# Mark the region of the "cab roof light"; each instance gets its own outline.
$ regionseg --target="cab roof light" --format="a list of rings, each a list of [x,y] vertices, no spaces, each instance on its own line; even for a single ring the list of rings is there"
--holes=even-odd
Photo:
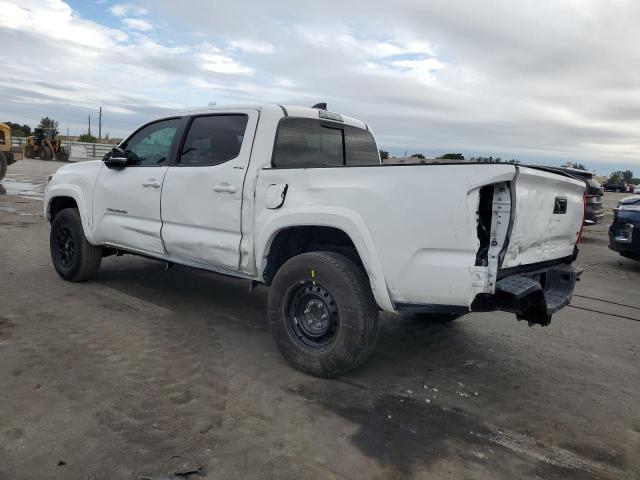
[[[310,108],[319,109],[319,119],[331,120],[340,122],[344,122],[344,121],[340,114],[332,112],[327,112],[327,103],[317,103]]]

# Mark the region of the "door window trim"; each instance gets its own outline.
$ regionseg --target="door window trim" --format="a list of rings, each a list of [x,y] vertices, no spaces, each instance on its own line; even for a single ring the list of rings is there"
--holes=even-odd
[[[150,125],[171,120],[180,120],[167,155],[167,161],[160,165],[131,165],[127,164],[125,168],[138,168],[161,167],[167,167],[172,165],[176,152],[177,139],[182,138],[184,133],[185,120],[189,117],[179,116],[170,117],[153,120],[142,125],[138,128],[117,146],[126,150],[127,143],[139,132]]]
[[[176,167],[192,168],[195,167],[214,167],[219,165],[223,165],[238,158],[240,155],[245,142],[247,131],[251,117],[248,112],[222,112],[218,113],[203,113],[189,116],[186,121],[184,127],[178,147],[175,153],[175,157],[172,161],[169,166]],[[180,161],[188,135],[190,129],[195,119],[203,117],[213,117],[215,116],[243,116],[247,118],[247,122],[245,126],[245,131],[238,155],[221,163],[217,163],[197,165],[184,165],[180,163]]]

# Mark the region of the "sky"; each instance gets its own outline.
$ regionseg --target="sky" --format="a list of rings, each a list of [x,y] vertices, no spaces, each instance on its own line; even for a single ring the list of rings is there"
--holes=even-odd
[[[582,163],[598,173],[630,168],[640,177],[640,21],[639,0],[352,0],[348,1],[258,0],[165,0],[121,2],[114,1],[0,0],[0,120],[36,125],[43,115],[59,120],[61,133],[86,133],[88,114],[92,116],[92,133],[97,134],[97,109],[103,107],[103,134],[121,138],[138,125],[166,112],[202,106],[267,102],[308,105],[327,101],[328,109],[365,120],[375,132],[379,147],[397,156],[421,152],[430,158],[447,152],[520,159],[524,163],[558,164],[569,161]]]

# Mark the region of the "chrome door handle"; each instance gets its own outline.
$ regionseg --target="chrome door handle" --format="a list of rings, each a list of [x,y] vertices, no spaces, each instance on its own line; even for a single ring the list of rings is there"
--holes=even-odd
[[[160,186],[161,186],[159,182],[146,182],[142,183],[142,186],[145,187],[160,188]]]
[[[237,191],[236,187],[228,184],[221,184],[213,187],[214,192],[219,192],[234,193]]]

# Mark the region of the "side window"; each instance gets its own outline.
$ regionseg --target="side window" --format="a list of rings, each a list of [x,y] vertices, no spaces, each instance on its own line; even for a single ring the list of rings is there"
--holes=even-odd
[[[334,128],[325,125],[319,120],[308,118],[291,118],[282,119],[279,125],[272,162],[274,167],[287,168],[300,168],[330,166],[344,166],[344,146],[343,131],[340,127]]]
[[[128,165],[135,166],[159,166],[168,163],[170,149],[181,119],[176,118],[160,121],[146,126],[137,132],[126,142],[125,149],[128,160]]]
[[[5,139],[5,132],[2,130],[0,130],[0,145],[4,145],[6,140]]]
[[[218,115],[204,116],[194,118],[189,129],[180,157],[179,163],[183,166],[211,166],[220,164],[236,158],[240,152],[248,120],[248,116],[244,114],[222,114]]]
[[[346,154],[346,166],[380,165],[379,153],[373,136],[370,132],[353,126],[345,125],[344,130]]]

